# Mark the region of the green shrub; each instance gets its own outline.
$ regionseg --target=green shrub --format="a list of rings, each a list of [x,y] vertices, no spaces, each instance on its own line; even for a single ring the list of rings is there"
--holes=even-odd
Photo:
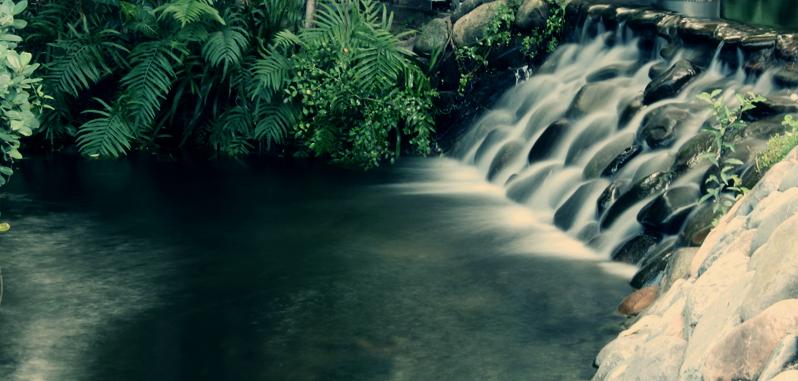
[[[718,217],[730,209],[734,202],[748,190],[742,186],[741,178],[735,173],[736,169],[744,164],[741,160],[729,157],[728,154],[736,150],[734,140],[738,134],[746,125],[742,118],[743,113],[755,108],[755,103],[765,101],[763,97],[750,93],[745,96],[737,95],[738,105],[733,109],[721,98],[722,90],[715,90],[711,93],[701,93],[698,98],[712,106],[713,119],[703,126],[702,130],[711,136],[712,143],[708,151],[701,156],[719,169],[719,173],[711,175],[706,179],[707,192],[701,199],[701,203],[708,200],[713,202],[713,211]]]
[[[407,34],[394,35],[390,31],[392,16],[374,0],[353,0],[348,2],[320,1],[314,27],[296,34],[286,31],[278,33],[266,56],[255,63],[254,77],[259,85],[255,91],[286,95],[285,100],[275,112],[284,126],[294,125],[293,135],[311,154],[330,158],[336,162],[370,168],[385,160],[393,160],[400,155],[404,141],[421,154],[429,154],[434,124],[431,114],[435,92],[431,87],[428,78],[411,59],[413,53],[400,46],[400,39]]]
[[[782,160],[788,155],[790,151],[798,145],[798,121],[791,115],[787,115],[781,123],[789,129],[785,133],[771,137],[768,141],[766,149],[757,157],[757,169],[763,173]]]
[[[10,0],[5,0],[0,5],[0,63],[0,121],[0,186],[5,185],[13,173],[13,162],[22,158],[20,151],[20,138],[32,135],[39,127],[38,117],[44,107],[43,101],[47,99],[42,90],[40,79],[32,77],[39,65],[32,62],[32,54],[19,51],[17,44],[23,40],[16,34],[16,30],[23,28],[27,25],[25,21],[16,17],[24,11],[27,5],[26,1],[15,3]],[[11,226],[7,223],[0,223],[0,232],[7,231]]]
[[[558,0],[545,0],[548,6],[549,12],[545,29],[541,30],[533,30],[530,35],[526,36],[522,39],[522,52],[528,59],[533,60],[554,52],[559,47],[560,41],[565,23],[565,2]]]

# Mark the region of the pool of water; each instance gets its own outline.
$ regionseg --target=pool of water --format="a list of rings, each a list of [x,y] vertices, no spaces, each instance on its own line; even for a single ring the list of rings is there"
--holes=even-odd
[[[535,218],[528,209],[505,200],[500,190],[482,182],[480,173],[447,159],[409,159],[397,167],[365,174],[296,163],[175,163],[152,160],[88,161],[60,157],[25,161],[0,204],[14,229],[0,238],[0,257],[6,291],[0,309],[0,379],[9,381],[88,380],[589,380],[593,356],[619,329],[622,319],[611,312],[628,289],[624,278],[580,244]]]

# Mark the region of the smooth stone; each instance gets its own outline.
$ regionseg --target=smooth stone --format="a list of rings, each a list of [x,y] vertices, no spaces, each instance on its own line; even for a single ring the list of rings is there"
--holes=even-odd
[[[658,289],[655,285],[637,290],[625,298],[618,307],[618,312],[626,316],[634,316],[639,314],[653,304],[658,295]]]
[[[652,148],[661,148],[671,146],[676,137],[677,132],[685,122],[691,118],[691,113],[683,107],[677,104],[669,104],[655,109],[648,113],[643,119],[640,130],[638,132],[638,141],[644,141]]]
[[[597,216],[601,216],[611,205],[615,203],[628,188],[629,184],[626,180],[618,179],[607,186],[597,200]]]
[[[456,46],[471,46],[477,44],[483,37],[485,33],[492,21],[498,14],[500,8],[506,6],[506,0],[498,0],[482,4],[460,18],[455,23],[453,29],[453,40]]]
[[[581,209],[587,206],[590,202],[589,197],[597,191],[605,181],[595,180],[580,185],[557,210],[554,215],[554,224],[559,228],[567,231],[572,228],[576,218]]]
[[[603,176],[605,172],[609,172],[613,174],[617,171],[617,167],[607,171],[611,164],[615,163],[618,157],[622,155],[627,155],[634,150],[634,134],[626,133],[617,137],[600,149],[590,160],[585,166],[583,173],[583,177],[587,179]]]
[[[628,240],[615,250],[611,256],[611,260],[632,264],[636,264],[642,260],[646,253],[660,241],[661,236],[645,232]]]
[[[624,107],[620,114],[618,124],[619,128],[625,128],[628,123],[642,110],[645,108],[642,102],[642,97],[637,97]]]
[[[679,248],[673,253],[664,271],[663,277],[660,286],[663,291],[667,291],[679,280],[688,279],[690,275],[690,265],[698,249],[694,247]]]
[[[676,247],[679,243],[677,239],[671,239],[664,240],[650,249],[639,263],[640,268],[630,281],[630,285],[634,288],[641,288],[656,283],[662,275]]]
[[[546,27],[549,12],[547,3],[543,0],[524,0],[521,4],[515,16],[515,27],[523,31],[538,29],[542,29]]]
[[[458,5],[452,13],[451,19],[454,22],[471,12],[479,6],[493,1],[494,0],[462,0]]]
[[[742,118],[747,121],[754,121],[786,114],[793,114],[798,113],[798,102],[792,99],[788,96],[774,95],[769,95],[765,101],[756,103],[754,108],[743,113]]]
[[[487,175],[488,181],[493,181],[498,175],[503,170],[510,164],[522,155],[522,152],[527,145],[521,141],[515,140],[507,143],[500,149],[492,161]]]
[[[798,336],[791,334],[781,340],[769,358],[766,365],[759,376],[759,380],[768,380],[775,379],[779,374],[788,369],[798,367]],[[794,379],[798,381],[798,376]]]
[[[434,52],[442,52],[445,50],[449,40],[452,28],[452,24],[450,18],[438,18],[430,21],[422,27],[414,42],[413,51],[420,55],[427,57],[431,56]]]
[[[642,208],[637,217],[638,221],[645,227],[668,234],[672,234],[677,233],[680,229],[687,216],[697,204],[701,195],[698,187],[694,186],[680,186],[669,189],[661,195]]]
[[[672,180],[675,175],[671,172],[655,172],[637,182],[614,203],[610,206],[601,222],[601,227],[606,228],[612,225],[615,221],[623,212],[634,204],[648,197],[664,190]]]
[[[798,299],[789,299],[774,304],[761,313],[732,330],[716,344],[704,363],[702,374],[706,380],[751,380],[755,378],[765,365],[771,353],[785,335],[798,332]]]
[[[648,105],[660,100],[672,97],[678,94],[680,90],[696,76],[698,75],[699,69],[687,60],[679,60],[660,76],[650,82],[646,87],[644,93],[643,103]]]
[[[696,168],[706,163],[700,156],[702,154],[708,150],[713,144],[711,135],[702,132],[691,138],[681,146],[679,147],[675,156],[672,168],[673,171],[680,174],[685,172],[690,169]]]
[[[615,85],[603,82],[589,83],[582,87],[575,97],[566,114],[570,118],[574,118],[583,116],[598,110],[606,109],[613,97],[611,96],[619,89]]]
[[[495,146],[504,140],[509,136],[510,132],[508,128],[503,126],[496,128],[486,135],[475,154],[474,162],[478,162],[482,161],[485,155]]]
[[[531,163],[543,160],[549,157],[556,147],[561,137],[565,135],[570,128],[570,121],[562,119],[554,122],[547,127],[543,133],[538,138],[533,145],[528,155],[528,162]]]

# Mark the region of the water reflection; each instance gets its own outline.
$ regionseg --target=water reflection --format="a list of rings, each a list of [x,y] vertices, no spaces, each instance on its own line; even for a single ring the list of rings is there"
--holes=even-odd
[[[773,27],[784,30],[798,30],[798,8],[793,0],[683,0],[654,0],[654,2],[662,8],[692,17],[713,18],[724,18],[749,24]]]

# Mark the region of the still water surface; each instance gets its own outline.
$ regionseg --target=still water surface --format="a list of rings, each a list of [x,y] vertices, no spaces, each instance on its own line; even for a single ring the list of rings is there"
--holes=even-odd
[[[1,205],[14,226],[10,234],[0,236],[0,257],[6,288],[0,312],[0,380],[459,380],[589,380],[593,356],[618,330],[622,319],[612,314],[613,305],[629,290],[623,278],[613,274],[584,247],[535,218],[528,209],[509,202],[474,170],[445,159],[409,160],[395,168],[365,174],[298,164],[173,163],[142,160],[95,162],[60,158],[24,162]]]

